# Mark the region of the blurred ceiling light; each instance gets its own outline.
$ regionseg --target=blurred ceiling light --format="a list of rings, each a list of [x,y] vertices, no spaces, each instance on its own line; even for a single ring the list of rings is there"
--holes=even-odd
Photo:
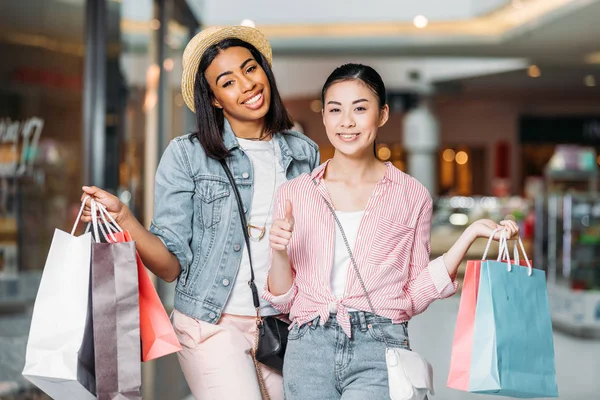
[[[528,73],[529,76],[533,78],[537,78],[541,76],[541,73],[540,68],[536,65],[531,65],[528,69],[527,73]]]
[[[592,75],[586,75],[584,79],[584,82],[585,86],[590,87],[595,87],[596,85],[596,81],[594,76]]]
[[[240,25],[243,26],[254,28],[256,27],[255,22],[253,20],[247,19],[245,19],[241,21]]]
[[[595,53],[590,53],[585,56],[585,62],[589,64],[600,64],[600,52],[593,52]]]
[[[378,149],[377,154],[379,159],[385,161],[390,159],[391,155],[391,150],[386,145],[383,145]]]
[[[150,25],[153,30],[158,30],[160,28],[161,24],[159,20],[157,19],[153,19],[152,21],[151,19]]]
[[[172,71],[174,66],[174,60],[170,58],[166,58],[163,63],[163,66],[166,71]]]
[[[424,16],[422,15],[418,15],[414,17],[413,22],[414,26],[420,29],[427,27],[428,23],[428,19]]]
[[[468,161],[468,157],[467,153],[463,151],[458,151],[460,152],[456,153],[456,160],[457,164],[462,165],[466,164]]]
[[[463,226],[467,224],[469,219],[467,215],[462,213],[453,213],[455,214],[451,214],[449,218],[449,222],[453,225],[458,226]]]
[[[455,158],[455,151],[451,149],[445,149],[442,156],[443,156],[444,161],[449,162],[453,162]]]
[[[534,23],[572,4],[592,0],[520,0],[525,6],[521,9],[514,8],[511,1],[501,1],[493,0],[498,3],[503,3],[497,10],[481,15],[465,19],[460,19],[448,21],[432,21],[427,24],[427,29],[423,30],[422,34],[451,35],[466,36],[464,35],[491,36],[503,35],[516,27],[529,23]],[[346,22],[314,24],[284,23],[261,25],[261,32],[271,39],[279,39],[290,38],[295,40],[301,37],[321,38],[326,37],[354,37],[358,35],[365,36],[401,36],[414,33],[415,27],[414,21],[399,22],[395,21],[383,22],[376,21],[368,23],[344,23]]]
[[[322,107],[322,102],[319,100],[313,100],[310,104],[310,108],[313,112],[317,113],[321,112],[323,105]]]

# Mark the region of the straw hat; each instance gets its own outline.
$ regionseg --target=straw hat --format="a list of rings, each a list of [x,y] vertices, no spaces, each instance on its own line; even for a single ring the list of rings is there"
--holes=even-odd
[[[182,93],[185,102],[190,109],[195,113],[194,102],[194,84],[201,57],[207,49],[225,39],[236,38],[251,44],[260,52],[264,55],[270,66],[272,61],[272,50],[269,41],[261,32],[254,28],[246,26],[229,26],[225,27],[211,27],[203,30],[193,37],[185,48],[183,56]]]

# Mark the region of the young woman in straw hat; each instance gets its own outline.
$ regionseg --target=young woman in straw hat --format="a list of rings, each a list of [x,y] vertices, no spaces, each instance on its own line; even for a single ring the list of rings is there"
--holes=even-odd
[[[251,253],[257,288],[264,288],[269,258],[269,241],[264,233],[270,229],[274,193],[283,182],[310,171],[319,164],[319,155],[317,145],[300,133],[290,131],[292,123],[278,92],[271,67],[272,52],[269,42],[258,30],[248,27],[211,27],[197,34],[186,47],[183,58],[182,92],[187,106],[196,113],[197,132],[174,139],[165,150],[156,174],[155,213],[149,232],[115,196],[95,187],[84,187],[82,191],[104,205],[122,227],[130,231],[142,260],[153,273],[168,282],[177,280],[173,323],[183,349],[178,355],[183,372],[195,398],[202,399],[260,399],[261,395],[273,399],[283,399],[282,380],[280,374],[261,365],[257,375],[252,353],[256,328],[256,313],[249,284],[250,266],[243,230],[247,230],[252,241]],[[248,225],[242,228],[235,193],[221,164],[224,158],[238,187]],[[263,317],[280,313],[261,298],[260,313]],[[86,209],[85,220],[90,220],[90,210]]]

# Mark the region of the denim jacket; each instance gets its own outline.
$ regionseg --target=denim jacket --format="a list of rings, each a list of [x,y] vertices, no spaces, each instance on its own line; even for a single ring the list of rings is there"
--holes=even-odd
[[[172,140],[162,156],[156,175],[154,219],[149,230],[161,239],[166,246],[179,260],[181,270],[176,287],[175,308],[188,316],[211,323],[217,323],[233,287],[240,265],[245,242],[234,193],[221,164],[216,160],[207,157],[197,139],[186,134]],[[273,135],[281,148],[282,164],[288,180],[312,171],[320,162],[318,147],[315,143],[302,134],[292,131],[287,131]],[[254,176],[250,160],[240,147],[230,125],[226,119],[223,137],[225,146],[232,153],[227,162],[239,189],[247,218],[252,204]],[[249,290],[248,301],[252,301]]]

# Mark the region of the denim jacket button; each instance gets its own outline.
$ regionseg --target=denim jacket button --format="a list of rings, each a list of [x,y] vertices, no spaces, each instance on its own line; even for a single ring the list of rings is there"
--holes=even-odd
[[[216,316],[217,315],[213,312],[212,311],[209,315],[210,320],[211,319],[214,319]]]
[[[230,282],[228,279],[224,279],[222,282],[223,286],[229,286]]]
[[[239,252],[241,248],[242,247],[238,244],[235,244],[234,247],[234,251]]]
[[[249,177],[249,173],[248,172],[244,172],[243,174],[242,172],[242,178],[247,179]]]

